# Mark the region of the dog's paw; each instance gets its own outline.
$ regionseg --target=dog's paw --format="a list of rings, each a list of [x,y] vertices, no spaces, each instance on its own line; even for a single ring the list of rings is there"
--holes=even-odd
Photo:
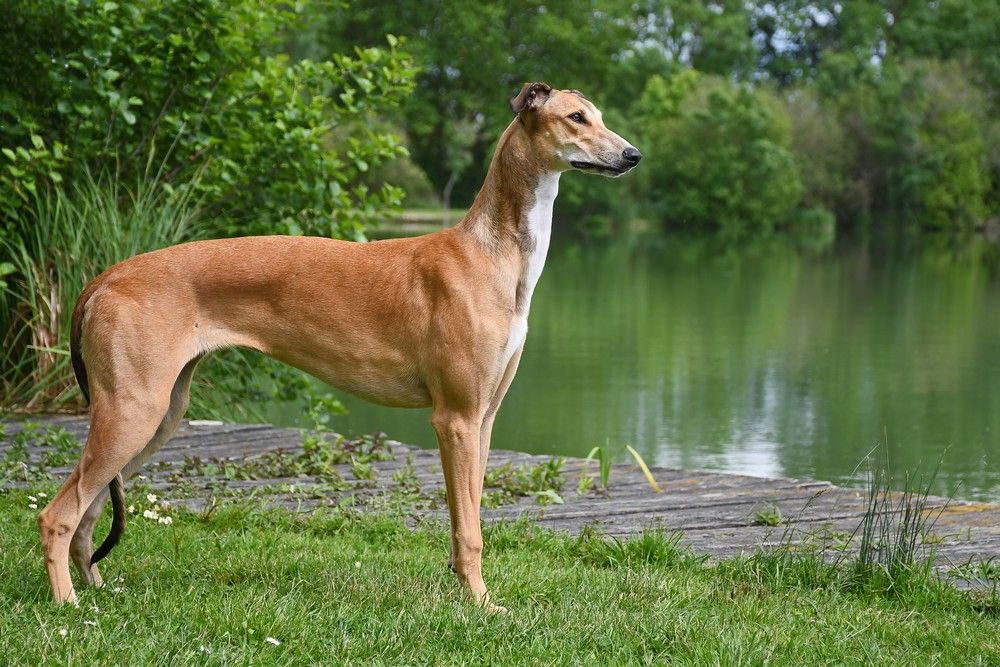
[[[485,613],[489,615],[506,615],[510,613],[508,609],[500,605],[494,603],[490,601],[487,601],[482,604],[482,608]]]

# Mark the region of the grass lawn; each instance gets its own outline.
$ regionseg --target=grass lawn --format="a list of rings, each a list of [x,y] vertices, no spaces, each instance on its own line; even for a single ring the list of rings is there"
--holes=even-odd
[[[440,524],[408,529],[398,516],[361,516],[349,510],[318,511],[307,515],[232,506],[204,515],[168,509],[171,525],[141,516],[151,503],[134,490],[128,495],[135,508],[122,543],[102,565],[108,587],[80,591],[80,607],[51,605],[28,492],[15,490],[0,495],[0,661],[10,664],[575,664],[991,664],[1000,664],[997,599],[976,599],[926,579],[888,592],[848,586],[812,571],[805,559],[792,565],[775,558],[752,558],[709,564],[679,549],[673,536],[653,533],[624,544],[609,543],[595,534],[569,539],[522,524],[501,525],[487,531],[486,577],[498,601],[510,609],[510,615],[487,616],[463,599],[447,564],[447,532]]]

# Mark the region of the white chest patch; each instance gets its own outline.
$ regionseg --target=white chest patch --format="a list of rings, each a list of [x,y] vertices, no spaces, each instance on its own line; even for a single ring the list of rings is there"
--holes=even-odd
[[[527,227],[534,241],[533,249],[529,255],[524,277],[523,298],[523,316],[527,316],[532,293],[542,272],[550,242],[552,223],[553,204],[558,193],[559,172],[542,176],[536,189],[534,203],[527,216]]]
[[[543,269],[550,243],[552,223],[553,204],[558,193],[559,172],[541,176],[534,194],[534,202],[526,217],[527,229],[533,240],[532,248],[528,256],[520,289],[519,308],[512,318],[508,340],[503,353],[501,372],[505,369],[512,357],[523,344],[527,333],[527,320],[532,294]]]

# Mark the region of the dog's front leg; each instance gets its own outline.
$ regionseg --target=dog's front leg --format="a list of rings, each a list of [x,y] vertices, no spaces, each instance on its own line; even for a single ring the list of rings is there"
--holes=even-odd
[[[497,412],[515,376],[523,349],[523,344],[517,350],[509,362],[494,394],[482,423],[480,434],[480,492],[482,495],[488,459],[491,443],[492,429]]]
[[[523,348],[523,344],[515,353],[508,365],[495,391],[485,415],[481,423],[479,438],[479,483],[480,499],[484,491],[485,477],[491,442],[492,430],[497,411],[515,376]],[[449,568],[456,572],[455,561],[455,544],[453,540],[449,557]]]
[[[492,603],[482,575],[482,559],[483,543],[480,523],[481,477],[479,461],[480,455],[480,432],[482,424],[482,416],[442,409],[435,409],[431,420],[438,437],[446,486],[451,525],[452,559],[453,567],[463,586],[475,601],[491,612],[504,610]]]

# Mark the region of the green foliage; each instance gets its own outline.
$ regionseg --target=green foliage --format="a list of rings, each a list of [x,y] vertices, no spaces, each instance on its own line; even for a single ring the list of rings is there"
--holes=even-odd
[[[72,308],[84,286],[106,268],[133,255],[180,242],[196,234],[193,228],[199,210],[191,187],[169,193],[153,179],[137,178],[133,187],[120,180],[93,178],[85,171],[68,190],[61,187],[35,196],[31,223],[22,234],[0,238],[0,253],[9,258],[13,271],[7,274],[7,286],[0,294],[0,408],[43,410],[82,404],[69,360],[69,333]]]
[[[763,92],[734,87],[709,78],[703,78],[680,106],[677,116],[663,120],[654,114],[643,119],[643,131],[650,159],[643,166],[651,204],[659,210],[669,224],[697,230],[716,231],[729,239],[768,234],[777,226],[789,220],[801,197],[802,187],[790,149],[789,119],[783,109]]]
[[[874,219],[895,219],[910,227],[967,230],[981,225],[1000,206],[1000,155],[995,151],[1000,72],[995,36],[1000,26],[997,4],[978,0],[952,0],[891,6],[859,0],[782,0],[773,3],[699,2],[692,0],[651,0],[638,7],[611,0],[533,4],[402,1],[392,13],[373,7],[319,13],[307,53],[351,42],[375,43],[386,32],[404,35],[421,70],[414,92],[393,118],[410,135],[416,161],[445,203],[468,203],[479,186],[495,136],[510,119],[504,100],[525,80],[547,79],[556,85],[581,89],[602,108],[608,126],[634,142],[646,157],[638,172],[615,184],[578,176],[563,178],[556,214],[590,237],[606,237],[624,228],[622,221],[638,215],[670,225],[721,232],[728,237],[765,236],[777,229],[817,229],[826,238],[830,213],[841,226]]]
[[[0,174],[0,204],[8,218],[26,222],[34,192],[90,170],[124,175],[149,172],[144,166],[155,158],[165,165],[158,175],[167,188],[196,179],[196,193],[216,222],[213,233],[279,231],[357,237],[382,207],[398,203],[401,193],[390,186],[374,192],[356,182],[374,165],[403,151],[393,135],[369,129],[367,115],[396,103],[409,92],[412,72],[408,58],[396,49],[399,41],[390,36],[388,47],[359,49],[351,55],[325,55],[319,60],[293,61],[278,51],[282,36],[300,24],[307,4],[183,0],[179,2],[82,2],[75,0],[41,3],[16,0],[8,11],[0,41],[0,77],[6,82],[0,94],[0,139],[6,164]]]
[[[288,451],[280,449],[240,460],[214,458],[204,459],[198,456],[185,456],[179,470],[169,476],[176,483],[195,477],[202,477],[220,481],[274,479],[279,478],[308,479],[309,486],[315,489],[313,482],[318,482],[327,493],[344,490],[348,488],[336,466],[349,464],[356,478],[360,480],[375,480],[373,462],[393,459],[392,451],[382,435],[366,436],[351,440],[330,434],[303,434],[301,450]]]
[[[644,16],[637,22],[637,35],[648,49],[652,47],[672,63],[687,63],[697,71],[723,76],[732,74],[741,79],[753,71],[757,55],[752,41],[751,16],[746,3],[739,0],[720,0],[711,4],[699,0],[646,0]]]
[[[856,184],[851,173],[857,157],[857,145],[849,139],[849,134],[836,110],[823,99],[814,85],[804,85],[784,91],[784,101],[791,124],[791,147],[803,186],[802,207],[836,212],[847,220],[864,212],[858,201]]]
[[[0,290],[4,289],[9,285],[3,277],[14,273],[16,269],[13,263],[9,262],[0,262]]]
[[[774,527],[780,525],[783,518],[779,507],[772,505],[756,512],[753,517],[753,524],[761,526]]]
[[[958,65],[943,66],[933,63],[917,63],[911,75],[916,89],[920,91],[920,104],[908,107],[914,112],[916,129],[915,145],[910,147],[917,158],[909,176],[922,223],[932,228],[948,230],[968,230],[986,218],[989,212],[986,201],[990,187],[985,138],[985,124],[992,121],[984,116],[985,100]]]
[[[1000,169],[986,148],[996,133],[996,106],[1000,89],[1000,64],[994,36],[1000,26],[1000,11],[995,3],[972,0],[953,0],[892,6],[857,1],[808,3],[789,0],[760,13],[756,27],[763,34],[761,71],[783,84],[797,84],[788,97],[796,129],[795,149],[806,189],[805,201],[835,211],[842,223],[888,217],[910,227],[964,232],[979,226],[995,211]]]
[[[562,457],[556,457],[534,465],[523,464],[515,468],[511,461],[501,467],[487,470],[484,480],[484,488],[497,490],[486,502],[490,505],[499,505],[518,497],[533,496],[538,504],[545,505],[554,503],[559,505],[564,502],[559,493],[563,488],[565,481],[562,477],[562,469],[566,460]]]
[[[601,487],[606,490],[609,484],[612,465],[612,459],[608,452],[606,447],[597,446],[592,449],[585,458],[585,465],[593,460],[597,460],[599,465],[599,472]],[[589,488],[590,484],[586,484],[584,488]],[[581,482],[581,488],[585,484]]]
[[[7,144],[6,137],[3,146],[0,150],[7,161],[0,173],[0,213],[13,219],[20,217],[22,208],[39,195],[38,186],[39,182],[57,184],[63,182],[60,170],[67,162],[65,146],[56,139],[51,148],[46,147],[44,139],[32,131],[28,136],[30,140],[30,148],[24,145],[16,146]],[[0,234],[5,230],[0,226]],[[1,127],[12,127],[5,124]]]
[[[912,61],[900,66],[888,64],[876,75],[862,77],[833,92],[826,92],[825,111],[796,118],[796,146],[811,192],[821,196],[812,198],[846,218],[892,217],[910,227],[967,232],[988,217],[993,175],[997,166],[991,164],[986,144],[997,123],[987,114],[987,102],[962,64],[927,61]],[[826,128],[825,139],[809,138],[810,130]]]
[[[588,96],[616,90],[614,54],[625,51],[633,34],[630,26],[619,18],[631,13],[631,5],[621,0],[558,0],[540,5],[532,1],[469,3],[456,0],[408,1],[396,3],[392,12],[377,4],[357,4],[333,13],[322,11],[314,19],[323,27],[307,52],[312,53],[356,43],[377,44],[385,33],[407,36],[407,48],[421,68],[414,91],[400,108],[412,144],[415,162],[424,170],[442,199],[454,192],[466,204],[479,187],[493,142],[512,117],[506,101],[524,81],[545,79],[565,87],[581,87],[588,82]]]
[[[67,357],[69,315],[83,285],[112,264],[141,252],[200,237],[258,233],[309,233],[360,240],[368,226],[401,201],[403,192],[385,179],[374,181],[367,176],[385,160],[407,153],[388,125],[371,121],[410,93],[414,70],[397,37],[381,35],[378,46],[296,60],[280,51],[287,34],[300,30],[314,9],[336,10],[337,4],[233,2],[195,0],[140,2],[87,2],[72,0],[43,3],[14,0],[6,4],[0,30],[0,217],[0,406],[34,409],[80,406]],[[204,416],[253,417],[252,401],[229,401],[226,396],[258,398],[304,391],[302,378],[249,352],[228,351],[204,363],[193,388],[192,413]]]

